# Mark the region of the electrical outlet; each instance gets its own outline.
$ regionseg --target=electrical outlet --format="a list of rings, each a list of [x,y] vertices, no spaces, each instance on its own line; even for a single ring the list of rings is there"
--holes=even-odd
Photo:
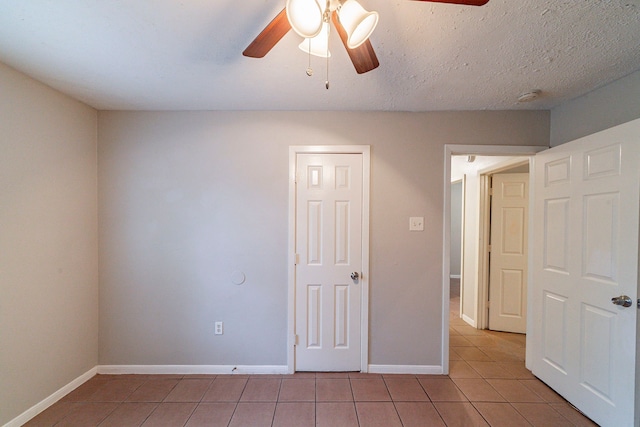
[[[221,321],[216,321],[215,324],[215,330],[214,334],[217,335],[223,335],[223,322]]]
[[[412,231],[424,231],[424,217],[410,217],[410,225],[409,230]]]

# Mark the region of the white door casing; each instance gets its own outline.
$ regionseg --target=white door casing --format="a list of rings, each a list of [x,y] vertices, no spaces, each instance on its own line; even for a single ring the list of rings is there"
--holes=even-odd
[[[529,173],[524,173],[493,174],[492,185],[491,218],[491,242],[489,288],[489,329],[498,331],[526,333],[526,322],[528,259],[528,243]]]
[[[294,222],[293,256],[292,289],[293,317],[289,325],[293,327],[294,363],[289,370],[306,371],[367,371],[367,339],[368,263],[368,147],[360,147],[358,151],[341,147],[335,152],[337,147],[291,147],[291,154],[295,159]],[[360,276],[355,280],[351,277],[354,272]]]
[[[640,177],[640,120],[636,120],[551,149],[537,155],[535,160],[532,285],[532,321],[530,325],[533,345],[531,366],[534,374],[548,384],[584,413],[602,426],[630,426],[637,422],[635,402],[636,378],[638,271],[638,244]],[[613,306],[611,298],[626,294],[633,301],[630,307]]]

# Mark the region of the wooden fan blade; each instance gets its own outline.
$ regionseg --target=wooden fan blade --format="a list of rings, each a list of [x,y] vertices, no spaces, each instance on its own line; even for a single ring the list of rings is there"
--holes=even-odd
[[[274,18],[243,52],[244,56],[256,58],[262,58],[274,47],[291,28],[286,12],[286,7]]]
[[[413,0],[416,1],[423,1],[443,3],[458,4],[463,5],[478,6],[482,6],[486,4],[490,0]]]
[[[332,15],[332,20],[338,32],[344,46],[358,74],[362,74],[372,70],[379,66],[379,62],[372,46],[368,39],[361,45],[354,49],[349,48],[347,44],[347,34],[339,19],[337,12],[334,11]]]

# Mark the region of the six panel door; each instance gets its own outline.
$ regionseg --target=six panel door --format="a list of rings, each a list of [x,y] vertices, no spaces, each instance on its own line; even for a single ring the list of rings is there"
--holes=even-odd
[[[363,158],[361,154],[298,154],[296,180],[296,247],[297,259],[295,280],[296,306],[296,327],[297,343],[295,353],[297,371],[360,371],[360,343],[361,290],[359,278],[362,266],[362,222]]]
[[[526,333],[527,280],[528,270],[528,243],[529,173],[512,173],[510,174],[495,174],[492,178],[491,233],[491,242],[489,288],[489,329],[498,331]]]
[[[640,178],[640,119],[551,149],[536,156],[534,209],[533,304],[533,373],[544,381],[596,422],[604,426],[634,426],[636,370],[638,271],[638,241]],[[612,304],[612,298],[627,295],[633,303],[627,307]]]

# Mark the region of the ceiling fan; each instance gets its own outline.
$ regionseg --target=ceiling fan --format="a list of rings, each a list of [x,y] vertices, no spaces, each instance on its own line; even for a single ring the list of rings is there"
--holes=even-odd
[[[287,0],[286,6],[262,31],[243,52],[244,57],[262,58],[292,29],[308,41],[308,51],[304,46],[305,41],[300,47],[311,54],[329,57],[328,48],[323,53],[313,52],[311,42],[320,37],[328,30],[330,19],[332,21],[358,74],[366,73],[378,67],[379,63],[374,50],[368,38],[377,22],[377,12],[367,12],[354,0],[326,0],[326,8],[321,7],[322,0]],[[475,6],[485,5],[490,0],[414,0]],[[311,16],[311,23],[306,19]],[[368,30],[361,28],[368,25]]]

